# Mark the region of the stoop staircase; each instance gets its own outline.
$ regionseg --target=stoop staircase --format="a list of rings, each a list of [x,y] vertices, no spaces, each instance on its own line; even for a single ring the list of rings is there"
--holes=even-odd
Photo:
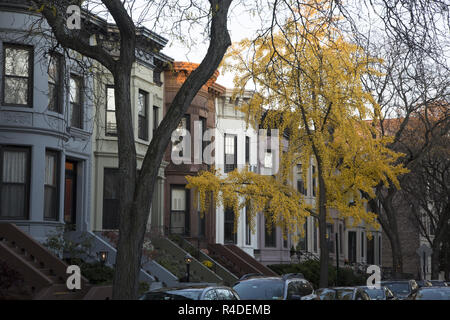
[[[29,293],[30,298],[42,300],[77,300],[85,298],[87,295],[91,299],[107,299],[111,298],[112,289],[110,286],[98,287],[92,286],[85,277],[81,276],[81,289],[73,291],[67,289],[66,280],[69,275],[66,272],[68,265],[50,252],[42,245],[13,224],[5,223],[0,223],[0,257],[12,268],[19,272],[23,278],[24,285],[23,289]]]
[[[277,276],[277,274],[273,271],[256,260],[240,248],[233,244],[228,244],[224,245],[220,244],[208,244],[208,249],[211,256],[230,271],[237,277],[239,278],[246,274],[256,273],[261,274],[268,276]]]

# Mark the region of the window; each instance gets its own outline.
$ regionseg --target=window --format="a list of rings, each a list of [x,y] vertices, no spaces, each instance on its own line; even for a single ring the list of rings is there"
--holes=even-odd
[[[83,82],[82,78],[74,75],[72,75],[70,79],[70,126],[82,129],[83,127],[83,120],[82,99],[82,87]]]
[[[106,132],[105,130],[106,135],[111,136],[116,136],[117,134],[117,126],[115,110],[115,96],[114,87],[108,86],[106,89]]]
[[[250,161],[250,137],[246,136],[245,139],[245,163],[248,165]]]
[[[251,233],[250,214],[250,207],[248,204],[245,209],[245,244],[247,245],[251,245]]]
[[[157,69],[154,69],[153,72],[153,82],[158,85],[161,85],[162,84],[161,77],[161,70]]]
[[[314,198],[316,195],[316,183],[315,170],[315,166],[312,166],[312,191]]]
[[[28,216],[29,184],[30,170],[30,151],[28,148],[18,147],[0,147],[0,164],[1,169],[0,174],[0,218],[8,219],[26,219]]]
[[[58,153],[53,151],[46,151],[45,158],[45,170],[44,193],[44,219],[51,220],[58,220],[59,202],[58,200],[59,196],[58,190],[59,180],[59,168]]]
[[[237,166],[237,135],[225,134],[225,160],[224,158],[225,166],[225,173],[227,173],[233,171]]]
[[[276,228],[274,224],[272,222],[268,227],[266,223],[265,230],[265,247],[276,247]]]
[[[369,265],[375,264],[375,236],[372,236],[372,238],[367,240],[367,264],[371,264]]]
[[[308,226],[308,222],[307,219],[303,225],[303,227],[304,231],[303,236],[299,235],[301,236],[299,240],[298,247],[299,245],[300,250],[308,251],[308,229],[307,224]]]
[[[297,183],[297,188],[298,192],[304,195],[308,195],[307,194],[304,181],[303,182],[302,171],[302,164],[297,164],[297,176],[298,174]]]
[[[364,246],[365,248],[364,243],[364,232],[361,232],[361,257],[364,257]]]
[[[103,200],[103,216],[102,220],[103,225],[103,229],[110,230],[119,228],[119,196],[121,191],[120,188],[120,177],[118,169],[110,168],[104,168],[104,177]]]
[[[138,99],[138,138],[147,141],[148,139],[148,115],[147,117],[148,111],[148,93],[142,90],[139,90]]]
[[[190,116],[188,115],[184,115],[184,117],[183,117],[178,125],[177,129],[175,129],[179,135],[179,140],[172,143],[172,152],[179,152],[180,157],[183,157],[184,151],[183,153],[183,149],[188,151],[187,153],[189,154],[189,149],[190,145],[187,140],[185,144],[183,141],[186,137],[187,133],[190,129]],[[185,130],[184,134],[183,130]]]
[[[234,228],[235,216],[233,208],[227,208],[225,209],[224,218],[224,242],[227,243],[231,243],[236,244],[237,242],[237,234],[238,233],[234,232]]]
[[[199,118],[201,122],[201,129],[202,147],[202,153],[201,155],[203,160],[203,153],[208,144],[208,141],[204,141],[203,138],[204,140],[205,133],[207,129],[207,119],[203,117],[199,117]]]
[[[187,235],[189,232],[188,228],[189,224],[189,214],[188,207],[189,209],[188,200],[188,190],[185,189],[185,186],[171,186],[171,203],[170,226],[170,232],[173,234],[182,234]]]
[[[332,224],[327,224],[327,237],[328,249],[330,253],[335,253],[335,244],[334,237],[335,239],[334,233],[334,229]]]
[[[11,44],[4,44],[3,61],[3,105],[32,106],[33,88],[33,47]]]
[[[153,136],[154,136],[157,129],[159,125],[159,107],[155,106],[153,106]]]
[[[349,231],[348,234],[348,259],[350,263],[356,263],[356,256],[357,252],[356,247],[356,241],[357,239],[356,232],[352,231]]]
[[[49,99],[48,110],[55,112],[62,113],[62,87],[61,85],[63,72],[62,74],[63,67],[62,60],[63,62],[62,55],[54,53],[49,56],[48,79],[48,97]]]

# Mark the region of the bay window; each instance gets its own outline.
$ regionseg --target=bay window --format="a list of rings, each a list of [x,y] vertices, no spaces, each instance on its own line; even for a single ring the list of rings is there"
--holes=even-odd
[[[33,47],[13,44],[4,44],[3,57],[4,74],[3,72],[3,105],[25,106],[32,107],[33,87]]]

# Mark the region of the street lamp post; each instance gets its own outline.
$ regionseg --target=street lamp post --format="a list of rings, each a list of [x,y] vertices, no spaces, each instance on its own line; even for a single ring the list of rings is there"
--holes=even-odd
[[[192,257],[189,253],[185,256],[185,260],[184,258],[186,265],[186,282],[189,282],[190,280],[190,264],[192,261]]]

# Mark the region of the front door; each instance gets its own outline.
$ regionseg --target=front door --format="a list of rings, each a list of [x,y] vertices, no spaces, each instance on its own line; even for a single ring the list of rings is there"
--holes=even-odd
[[[65,184],[64,207],[64,220],[66,224],[70,225],[75,226],[76,222],[76,192],[77,186],[76,182],[77,172],[76,173],[77,167],[77,163],[73,161],[66,161],[65,166]]]

